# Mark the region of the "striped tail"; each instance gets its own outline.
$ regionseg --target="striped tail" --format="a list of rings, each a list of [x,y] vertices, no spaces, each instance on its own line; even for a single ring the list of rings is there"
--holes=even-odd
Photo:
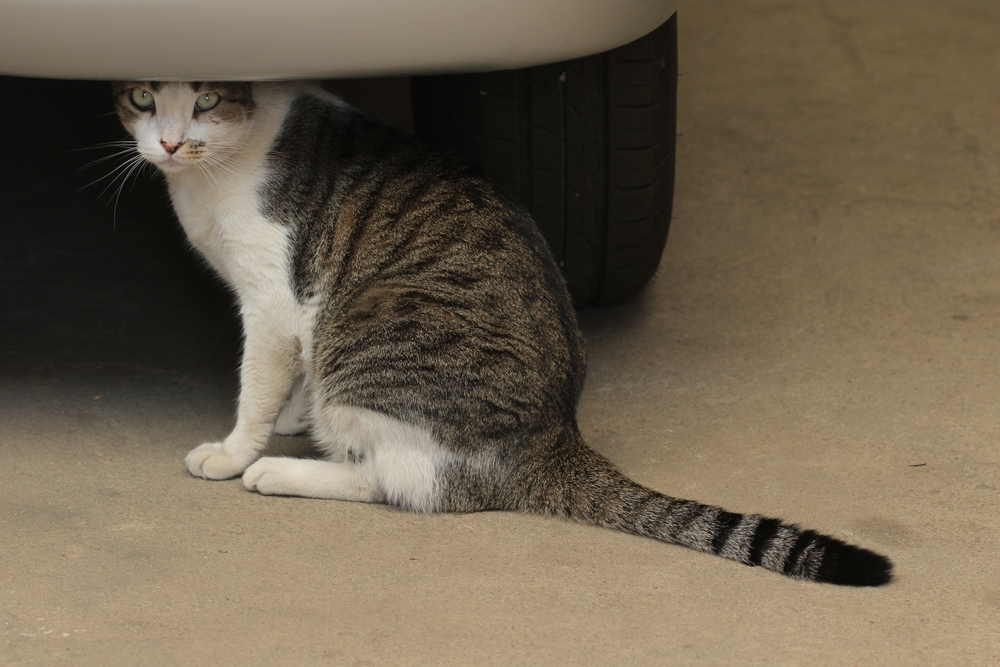
[[[720,508],[692,501],[673,498],[636,485],[635,489],[623,492],[617,510],[599,520],[599,524],[728,558],[750,566],[758,566],[796,578],[852,586],[879,586],[891,581],[892,564],[886,557],[828,536],[774,519],[752,514],[731,513]]]
[[[578,441],[563,449],[553,465],[560,481],[535,495],[523,509],[544,514],[556,515],[655,539],[728,558],[750,566],[759,566],[794,578],[851,586],[880,586],[892,580],[892,562],[884,556],[825,535],[774,519],[752,514],[731,513],[720,508],[688,500],[674,498],[643,487],[621,474],[605,459]]]

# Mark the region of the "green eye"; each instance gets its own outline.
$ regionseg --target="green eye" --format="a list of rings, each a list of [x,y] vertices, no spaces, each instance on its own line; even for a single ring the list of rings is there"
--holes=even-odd
[[[213,108],[219,103],[220,99],[219,95],[213,92],[200,95],[195,102],[195,106],[198,111],[207,111]]]
[[[154,106],[154,100],[151,94],[146,90],[142,88],[133,88],[130,93],[130,98],[133,104],[140,110],[151,110]]]

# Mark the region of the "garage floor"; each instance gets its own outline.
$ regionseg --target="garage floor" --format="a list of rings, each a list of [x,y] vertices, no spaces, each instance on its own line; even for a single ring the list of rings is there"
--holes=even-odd
[[[239,337],[229,297],[185,248],[156,181],[126,189],[116,207],[95,188],[75,191],[106,171],[76,168],[102,151],[63,152],[116,135],[103,85],[5,80],[0,82],[5,143],[0,170],[0,657],[3,665],[986,665],[1000,662],[1000,40],[1000,4],[986,1],[691,2],[682,5],[678,176],[674,225],[661,270],[644,295],[623,307],[581,314],[590,349],[590,373],[579,419],[586,439],[643,484],[739,510],[781,516],[883,552],[896,561],[897,581],[882,589],[847,589],[799,582],[671,546],[559,521],[501,513],[419,517],[376,506],[257,496],[235,481],[210,483],[189,477],[182,459],[191,446],[226,435],[232,419]],[[307,441],[276,438],[278,451],[308,452]]]

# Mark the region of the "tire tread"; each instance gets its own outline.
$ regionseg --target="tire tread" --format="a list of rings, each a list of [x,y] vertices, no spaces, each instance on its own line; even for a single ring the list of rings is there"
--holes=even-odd
[[[420,77],[413,79],[414,121],[418,134],[438,145],[461,152],[482,166],[501,190],[531,211],[565,276],[575,304],[612,305],[637,293],[654,276],[669,232],[673,196],[676,113],[677,54],[676,15],[645,37],[609,52],[565,62],[525,69],[486,73]]]

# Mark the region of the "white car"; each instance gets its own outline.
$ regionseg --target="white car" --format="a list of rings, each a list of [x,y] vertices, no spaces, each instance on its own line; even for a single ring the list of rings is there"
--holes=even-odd
[[[431,142],[464,152],[516,201],[530,209],[562,266],[576,303],[613,304],[638,292],[656,271],[669,228],[673,190],[677,61],[675,0],[282,0],[0,0],[0,74],[67,79],[223,80],[411,76],[414,130]]]

